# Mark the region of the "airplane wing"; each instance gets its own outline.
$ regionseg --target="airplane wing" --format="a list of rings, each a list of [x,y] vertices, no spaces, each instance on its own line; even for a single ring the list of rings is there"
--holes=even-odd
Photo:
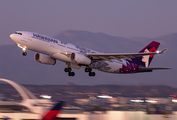
[[[143,56],[149,55],[162,54],[166,52],[167,51],[167,47],[166,49],[164,49],[161,51],[154,52],[144,53],[88,53],[85,55],[93,59],[94,60],[106,60],[112,62],[111,59],[115,59],[122,62],[121,59],[126,59],[132,61],[131,58],[133,58]]]

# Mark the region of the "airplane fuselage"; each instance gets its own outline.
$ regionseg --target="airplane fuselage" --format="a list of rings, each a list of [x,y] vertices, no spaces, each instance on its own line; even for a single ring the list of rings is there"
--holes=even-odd
[[[11,39],[21,48],[22,48],[25,53],[27,49],[50,56],[51,58],[55,60],[59,60],[65,62],[70,67],[78,69],[81,67],[88,67],[101,71],[112,73],[131,73],[144,72],[148,72],[146,71],[141,71],[138,69],[141,65],[138,63],[134,61],[126,59],[119,59],[121,60],[114,59],[104,60],[107,58],[97,61],[99,60],[94,59],[93,61],[92,58],[93,57],[87,58],[87,54],[94,53],[102,54],[101,53],[101,52],[96,51],[83,47],[71,44],[71,43],[64,42],[54,38],[48,37],[47,36],[32,32],[22,31],[18,31],[15,33],[10,35]],[[83,60],[74,60],[72,59],[72,55],[77,55],[82,57],[84,55]],[[72,53],[76,53],[77,54],[72,54]]]

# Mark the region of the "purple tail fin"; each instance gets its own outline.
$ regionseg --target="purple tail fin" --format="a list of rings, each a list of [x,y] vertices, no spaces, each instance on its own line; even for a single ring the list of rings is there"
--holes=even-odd
[[[154,56],[155,55],[145,55],[147,56],[137,57],[132,60],[138,63],[138,64],[144,67],[148,67],[150,64]],[[149,44],[138,53],[142,53],[155,52],[156,52],[160,44],[161,43],[155,42],[157,41],[153,41]]]

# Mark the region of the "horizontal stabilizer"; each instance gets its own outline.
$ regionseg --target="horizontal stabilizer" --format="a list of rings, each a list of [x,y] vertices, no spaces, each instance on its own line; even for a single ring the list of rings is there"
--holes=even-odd
[[[172,68],[160,67],[146,67],[148,68],[144,67],[139,67],[139,70],[157,70],[166,69],[170,69]]]

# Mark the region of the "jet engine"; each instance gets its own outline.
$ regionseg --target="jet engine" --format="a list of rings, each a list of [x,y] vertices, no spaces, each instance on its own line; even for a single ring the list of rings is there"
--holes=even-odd
[[[91,59],[87,57],[84,55],[77,53],[72,53],[71,56],[71,60],[75,61],[77,64],[89,65],[91,63]]]
[[[55,65],[56,61],[55,59],[50,57],[47,55],[42,54],[40,53],[36,53],[34,57],[35,60],[40,63],[51,65]]]

